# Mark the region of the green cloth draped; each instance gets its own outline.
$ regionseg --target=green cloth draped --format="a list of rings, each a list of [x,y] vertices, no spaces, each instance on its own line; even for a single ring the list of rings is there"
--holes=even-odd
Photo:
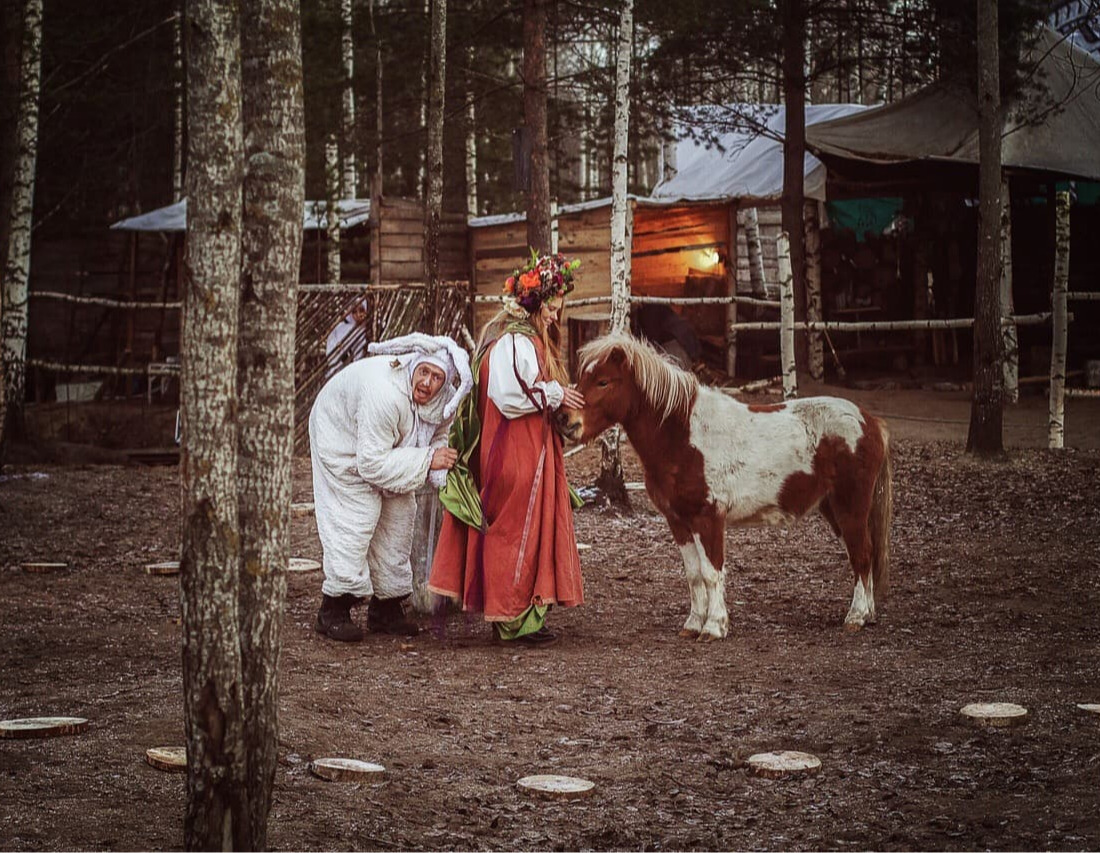
[[[544,626],[550,605],[531,604],[524,612],[514,619],[507,622],[496,622],[495,626],[500,638],[507,641],[517,639],[523,636],[535,633]]]
[[[485,522],[478,489],[470,468],[470,462],[478,447],[481,431],[481,424],[477,409],[479,374],[483,352],[475,357],[471,370],[475,385],[460,404],[449,434],[449,446],[458,451],[458,458],[454,466],[449,470],[445,486],[438,493],[444,508],[462,522],[481,532],[485,532]],[[519,333],[531,336],[537,336],[533,327],[528,321],[515,321],[507,325],[502,333]],[[584,502],[572,487],[568,485],[571,504],[574,509],[582,507]]]

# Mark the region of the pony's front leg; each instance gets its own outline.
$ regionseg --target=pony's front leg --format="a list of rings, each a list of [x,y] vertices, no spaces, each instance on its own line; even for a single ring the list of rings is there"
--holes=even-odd
[[[712,548],[708,549],[697,533],[694,540],[700,565],[700,571],[706,592],[707,600],[707,608],[706,617],[698,639],[703,642],[726,637],[729,629],[729,620],[725,600],[725,574],[723,570],[724,556],[724,525],[720,524],[717,531],[712,531],[709,538]]]
[[[694,539],[680,546],[680,548],[690,593],[691,611],[679,635],[686,638],[694,638],[698,637],[707,619],[708,611],[708,596],[701,569],[699,557],[699,552]]]

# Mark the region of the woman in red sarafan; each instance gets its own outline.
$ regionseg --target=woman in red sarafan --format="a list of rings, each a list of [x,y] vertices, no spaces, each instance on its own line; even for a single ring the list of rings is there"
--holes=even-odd
[[[564,297],[572,288],[572,277],[579,263],[557,255],[541,257],[533,253],[530,262],[507,279],[504,289],[504,309],[485,326],[477,350],[476,417],[465,422],[481,422],[478,443],[468,460],[481,511],[480,528],[446,513],[431,570],[429,589],[459,601],[464,610],[484,613],[500,640],[543,646],[557,640],[545,623],[551,605],[574,606],[583,603],[583,587],[573,525],[573,503],[565,474],[561,440],[551,425],[552,413],[562,406],[581,407],[584,398],[569,385],[558,351],[556,330]]]

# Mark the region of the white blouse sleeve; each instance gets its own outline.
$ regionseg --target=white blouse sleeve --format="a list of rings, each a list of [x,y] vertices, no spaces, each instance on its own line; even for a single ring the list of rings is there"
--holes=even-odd
[[[512,333],[502,336],[490,353],[489,373],[487,395],[506,418],[512,419],[539,411],[524,393],[516,377],[517,372],[531,390],[541,389],[550,408],[557,409],[561,405],[564,393],[561,385],[555,381],[537,381],[539,369],[536,351],[533,342],[525,335]]]

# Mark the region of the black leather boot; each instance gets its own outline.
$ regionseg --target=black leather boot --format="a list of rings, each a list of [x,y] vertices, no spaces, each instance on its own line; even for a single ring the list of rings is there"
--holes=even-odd
[[[359,603],[359,597],[349,594],[334,597],[323,594],[322,604],[318,613],[315,629],[320,633],[331,639],[347,642],[357,642],[363,639],[363,631],[351,620],[350,609],[354,604]]]
[[[369,632],[405,636],[416,636],[419,632],[419,626],[405,617],[403,603],[408,595],[395,598],[381,599],[372,595],[368,608],[368,621],[367,628]]]

